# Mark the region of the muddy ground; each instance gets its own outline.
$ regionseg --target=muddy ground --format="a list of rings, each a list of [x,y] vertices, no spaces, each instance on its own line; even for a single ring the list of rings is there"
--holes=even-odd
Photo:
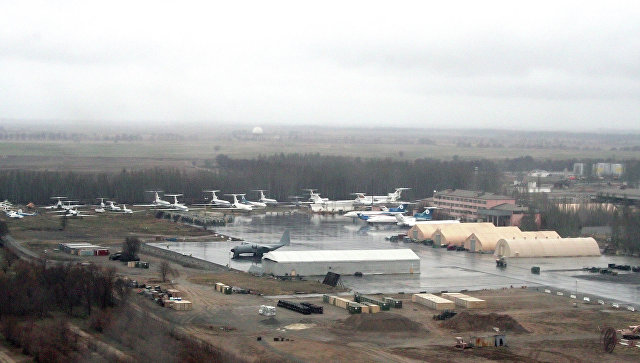
[[[110,261],[106,256],[74,257],[58,252],[50,252],[51,259],[91,262],[101,266],[114,267],[120,275],[144,282],[179,289],[193,304],[193,311],[176,311],[162,307],[138,294],[131,295],[131,301],[143,310],[246,361],[319,362],[350,360],[356,362],[492,362],[636,362],[640,360],[640,349],[618,346],[612,354],[603,353],[599,330],[609,326],[617,328],[640,324],[640,314],[581,302],[574,307],[572,298],[550,295],[535,289],[510,288],[466,292],[472,296],[486,299],[488,307],[480,310],[456,309],[467,320],[482,320],[482,324],[473,324],[469,321],[452,324],[436,321],[431,318],[438,312],[411,302],[411,294],[393,295],[403,301],[403,308],[373,316],[364,315],[353,317],[343,309],[323,303],[320,293],[347,294],[343,290],[331,288],[314,281],[282,281],[271,278],[257,278],[221,267],[215,271],[197,270],[170,263],[178,273],[165,283],[160,283],[157,267],[161,261],[156,257],[141,255],[142,259],[151,263],[150,269],[129,268],[117,261]],[[54,233],[23,228],[22,237],[28,236],[31,248],[40,252],[60,240],[73,240],[74,233],[89,242],[117,246],[128,233],[126,225],[106,237],[98,224],[94,226],[99,230],[70,231],[58,236]],[[304,315],[278,307],[276,318],[267,318],[258,314],[259,305],[276,305],[279,298],[311,302],[325,307],[323,315]],[[454,350],[455,337],[489,336],[494,334],[493,325],[502,326],[508,347]],[[158,221],[165,225],[153,226],[156,222],[148,218],[134,223],[148,223],[149,238],[163,231],[168,235],[202,236],[201,232],[166,221]],[[216,281],[253,290],[255,294],[239,294],[225,295],[215,291],[213,285]],[[306,297],[300,293],[317,293]],[[134,356],[136,351],[125,351]]]

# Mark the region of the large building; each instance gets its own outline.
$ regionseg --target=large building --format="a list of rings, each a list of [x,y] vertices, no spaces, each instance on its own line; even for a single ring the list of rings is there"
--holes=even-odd
[[[510,239],[501,239],[496,245],[494,254],[498,256],[511,257],[562,257],[585,256],[600,256],[600,250],[596,241],[592,238],[542,238]]]
[[[515,205],[515,199],[512,197],[500,195],[492,193],[473,191],[458,189],[450,189],[442,191],[436,192],[433,197],[433,204],[440,209],[444,213],[462,220],[471,221],[479,221],[478,211],[480,209],[489,209],[502,204],[510,204]]]
[[[358,272],[365,274],[411,274],[420,272],[420,259],[411,249],[387,249],[383,250],[325,250],[303,251],[271,251],[263,256],[262,263],[265,273],[277,276],[318,276],[325,275],[328,271],[343,275],[352,275]]]

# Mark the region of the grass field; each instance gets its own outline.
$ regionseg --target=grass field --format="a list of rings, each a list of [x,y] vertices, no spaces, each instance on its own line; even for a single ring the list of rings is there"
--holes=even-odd
[[[494,147],[459,147],[454,144],[440,143],[436,145],[386,143],[309,143],[301,142],[212,140],[210,141],[154,143],[150,142],[126,143],[60,142],[0,142],[0,168],[13,168],[67,170],[115,170],[123,168],[145,168],[162,166],[183,167],[193,167],[193,162],[202,166],[202,160],[214,158],[221,153],[234,158],[253,158],[259,155],[271,155],[279,153],[319,153],[325,155],[346,156],[368,158],[389,158],[411,160],[418,158],[431,158],[449,160],[455,157],[465,160],[476,159],[500,159],[527,156],[540,159],[568,159],[577,158],[626,160],[640,157],[640,152],[613,150],[604,147],[600,150],[585,150],[542,148]]]

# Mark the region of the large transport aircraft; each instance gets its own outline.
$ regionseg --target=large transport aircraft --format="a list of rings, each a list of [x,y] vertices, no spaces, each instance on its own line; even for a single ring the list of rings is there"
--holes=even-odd
[[[233,201],[229,207],[219,208],[217,209],[228,210],[253,211],[253,207],[250,205],[245,204],[241,203],[238,199],[238,195],[242,197],[246,194],[224,194],[231,197],[232,195]]]
[[[278,205],[278,201],[274,199],[266,198],[264,192],[268,191],[267,190],[257,189],[259,190],[254,190],[255,192],[259,192],[260,196],[260,197],[258,201],[267,205]]]
[[[380,215],[389,215],[401,213],[405,213],[410,203],[403,203],[394,208],[387,208],[383,206],[380,211],[352,211],[348,212],[343,215],[345,217],[365,219],[361,217],[366,217]]]
[[[149,193],[154,193],[154,199],[151,204],[137,204],[133,206],[143,207],[162,208],[171,208],[172,203],[169,202],[161,199],[158,194],[162,192],[163,191],[157,190],[146,191]]]
[[[281,247],[290,245],[290,234],[289,230],[285,230],[278,244],[266,244],[252,243],[246,242],[240,245],[235,246],[231,250],[234,259],[239,258],[243,254],[251,254],[255,257],[260,257],[264,254],[268,252],[273,251]]]
[[[200,204],[196,204],[196,206],[203,206],[218,207],[222,206],[223,207],[227,207],[231,206],[231,204],[228,200],[219,199],[216,193],[221,191],[219,190],[203,190],[203,193],[209,193],[212,195],[211,196],[208,203]]]
[[[371,205],[380,204],[395,203],[400,201],[401,195],[403,191],[411,189],[409,188],[396,188],[394,192],[389,193],[385,196],[367,196],[363,193],[354,193],[356,196],[354,203],[358,205]]]
[[[246,199],[244,194],[242,195],[241,196],[240,203],[250,206],[255,209],[262,208],[266,208],[267,204],[262,202],[250,201]]]

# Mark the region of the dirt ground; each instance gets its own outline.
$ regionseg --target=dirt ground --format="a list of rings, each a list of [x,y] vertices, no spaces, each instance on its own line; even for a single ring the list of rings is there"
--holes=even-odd
[[[569,298],[550,295],[534,289],[511,289],[472,291],[467,294],[487,300],[489,308],[477,310],[455,309],[460,313],[465,312],[471,320],[478,314],[496,314],[507,316],[523,328],[516,331],[505,330],[508,347],[468,349],[464,351],[454,350],[455,337],[489,336],[493,334],[490,322],[480,331],[455,330],[431,318],[437,312],[421,305],[412,303],[409,294],[392,296],[403,301],[403,308],[372,315],[351,316],[343,309],[323,303],[320,295],[308,296],[290,295],[287,299],[297,301],[307,301],[323,306],[324,315],[304,315],[278,307],[276,318],[267,318],[256,313],[261,304],[276,306],[278,297],[239,294],[225,295],[215,291],[210,281],[218,279],[222,282],[247,288],[252,283],[262,286],[264,282],[250,276],[224,272],[206,273],[176,266],[181,275],[173,279],[172,287],[182,291],[194,305],[193,311],[180,312],[160,307],[137,295],[137,304],[202,339],[222,347],[250,361],[270,360],[315,362],[342,361],[346,357],[353,361],[380,362],[450,361],[471,362],[499,361],[510,362],[632,362],[640,359],[640,349],[618,346],[612,354],[602,352],[600,340],[600,328],[608,326],[619,328],[640,323],[639,314],[623,310],[608,310],[599,305],[580,304],[575,308]],[[141,281],[148,277],[154,284],[157,280],[153,270],[128,269],[110,261],[122,272]],[[274,285],[282,285],[281,292],[291,290],[284,282],[272,279]],[[283,336],[286,341],[273,341]],[[404,330],[395,328],[405,326]]]
[[[603,353],[599,330],[610,326],[619,329],[640,323],[640,314],[634,312],[581,303],[574,307],[572,298],[551,295],[535,289],[511,288],[465,292],[486,300],[489,308],[476,310],[456,308],[456,312],[468,314],[465,319],[482,320],[482,324],[446,324],[432,319],[436,311],[411,302],[411,294],[393,295],[403,301],[403,308],[372,315],[351,316],[345,310],[322,302],[321,293],[340,294],[349,297],[348,293],[322,285],[315,281],[283,281],[271,278],[257,278],[247,274],[228,270],[222,267],[216,271],[197,270],[170,263],[177,272],[168,283],[160,283],[157,267],[161,260],[152,256],[141,255],[142,259],[151,263],[150,269],[129,268],[104,256],[74,257],[53,251],[49,258],[91,262],[101,266],[114,267],[118,274],[141,282],[179,289],[193,304],[193,311],[176,311],[162,307],[134,292],[131,299],[139,308],[199,338],[225,350],[246,361],[319,362],[350,360],[356,362],[487,362],[491,361],[514,362],[636,362],[640,360],[640,349],[617,346],[613,354]],[[128,228],[138,228],[135,232],[143,232],[146,225],[149,238],[157,234],[197,238],[203,231],[165,221],[157,221],[151,216],[135,216],[141,220],[127,222],[138,226],[125,225],[110,232],[98,223],[72,226],[62,233],[25,227],[18,234],[30,242],[31,247],[38,252],[59,240],[83,240],[98,244],[119,243],[129,234]],[[507,347],[476,348],[462,351],[454,349],[455,337],[489,336],[493,334],[493,324],[498,325],[504,318],[512,325],[504,325]],[[307,301],[324,307],[324,315],[304,315],[278,307],[275,319],[257,314],[261,305],[276,306],[278,298],[298,301]],[[218,281],[234,286],[255,290],[255,294],[221,294],[212,287]],[[58,237],[46,239],[45,234]],[[522,327],[512,331],[508,327]]]

